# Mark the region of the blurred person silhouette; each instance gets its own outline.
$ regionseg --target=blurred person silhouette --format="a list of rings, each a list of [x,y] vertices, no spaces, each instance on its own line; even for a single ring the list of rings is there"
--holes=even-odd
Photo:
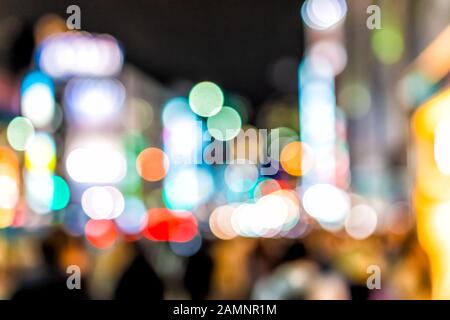
[[[312,256],[305,245],[302,241],[286,241],[277,248],[277,254],[273,253],[271,268],[264,273],[261,273],[255,282],[250,295],[250,299],[273,299],[304,300],[329,299],[336,300],[348,299],[351,297],[346,279],[338,273],[322,260],[320,262]],[[260,246],[256,248],[256,252],[261,254],[261,245],[268,244],[267,240],[265,243],[260,242]]]
[[[114,300],[139,300],[143,299],[148,300],[162,300],[164,297],[164,284],[147,259],[144,248],[137,242],[133,242],[132,247],[134,252],[134,256],[129,266],[125,270],[121,276],[116,287],[114,295]]]
[[[253,287],[263,278],[267,277],[274,272],[275,269],[286,262],[301,259],[306,257],[306,250],[301,242],[283,241],[274,241],[274,239],[260,239],[256,241],[255,246],[252,252],[248,257],[249,261],[247,272],[249,275],[251,285],[249,289],[248,296],[252,294]]]
[[[209,242],[204,241],[199,251],[194,254],[188,258],[185,272],[184,277],[184,284],[186,289],[190,295],[192,300],[202,300],[206,299],[210,290],[211,285],[211,281],[213,270],[214,265],[213,260],[209,252]]]
[[[295,242],[290,243],[285,250],[285,252],[281,260],[281,262],[298,260],[299,259],[307,259],[308,257],[307,251],[305,246],[303,242],[297,241],[293,241]]]
[[[53,229],[49,233],[44,240],[40,243],[40,247],[43,260],[43,267],[28,273],[22,280],[16,291],[11,298],[14,300],[40,300],[45,299],[68,300],[83,300],[90,299],[82,276],[80,280],[81,286],[78,290],[77,288],[69,289],[67,281],[70,274],[66,274],[64,269],[63,256],[69,248],[70,239],[65,232],[59,229]]]

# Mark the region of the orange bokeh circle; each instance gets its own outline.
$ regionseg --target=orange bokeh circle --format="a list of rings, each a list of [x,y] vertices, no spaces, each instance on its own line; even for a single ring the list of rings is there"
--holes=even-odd
[[[136,168],[138,173],[143,179],[151,182],[158,181],[165,177],[168,171],[169,167],[169,160],[167,156],[161,149],[152,147],[143,150],[139,155],[136,160]]]
[[[307,150],[306,146],[300,141],[295,141],[286,145],[282,150],[280,156],[280,162],[283,169],[289,174],[295,176],[300,176],[306,173],[305,171],[309,171],[309,165],[305,166],[305,161],[304,157],[307,157],[311,155],[305,154]]]
[[[114,244],[117,238],[117,231],[114,222],[110,220],[91,220],[86,223],[85,228],[85,234],[88,241],[95,247],[101,249],[105,249],[109,247]]]

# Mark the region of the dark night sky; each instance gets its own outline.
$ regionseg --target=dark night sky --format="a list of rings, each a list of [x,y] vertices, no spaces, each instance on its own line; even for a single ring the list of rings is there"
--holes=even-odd
[[[117,37],[123,44],[126,51],[126,59],[144,70],[154,77],[165,83],[177,78],[185,78],[193,81],[210,80],[218,82],[226,89],[246,95],[256,102],[266,98],[274,90],[267,79],[268,68],[278,59],[285,56],[297,58],[301,57],[303,39],[301,22],[299,15],[300,0],[258,0],[153,0],[141,1],[85,0],[81,1],[45,0],[34,1],[2,0],[0,7],[0,19],[13,15],[23,22],[32,22],[44,14],[51,12],[65,17],[67,5],[76,4],[81,7],[82,19],[82,29],[94,32],[107,32]]]

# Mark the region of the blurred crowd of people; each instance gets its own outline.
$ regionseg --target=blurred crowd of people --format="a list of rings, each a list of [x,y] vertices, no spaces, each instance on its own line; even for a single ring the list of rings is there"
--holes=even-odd
[[[48,232],[41,240],[40,236],[17,239],[12,243],[0,242],[0,298],[25,299],[174,299],[181,298],[204,299],[425,299],[430,293],[428,262],[413,233],[384,237],[373,237],[364,241],[354,241],[324,232],[315,232],[301,240],[275,239],[253,239],[237,238],[227,241],[206,241],[198,252],[187,258],[176,256],[165,243],[151,243],[146,240],[120,243],[110,249],[100,252],[86,244],[82,239],[69,236],[59,228]],[[379,266],[381,273],[381,288],[368,289],[367,280],[371,274],[368,270],[369,265]],[[81,289],[69,289],[67,282],[72,273],[68,272],[68,267],[74,265],[81,269]]]

